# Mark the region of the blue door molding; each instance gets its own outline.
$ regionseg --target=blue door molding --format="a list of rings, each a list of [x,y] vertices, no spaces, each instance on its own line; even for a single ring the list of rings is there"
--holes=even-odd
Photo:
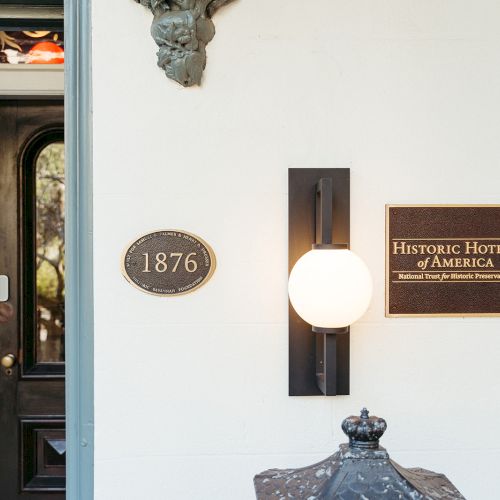
[[[92,135],[91,102],[91,10],[90,0],[64,0],[65,20],[65,129],[67,190],[66,195],[66,423],[67,435],[67,500],[92,500],[94,495],[94,380],[93,289],[92,220]]]

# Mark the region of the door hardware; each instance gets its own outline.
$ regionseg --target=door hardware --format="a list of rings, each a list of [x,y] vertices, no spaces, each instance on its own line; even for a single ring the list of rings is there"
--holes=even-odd
[[[13,367],[15,365],[16,361],[16,357],[12,354],[6,354],[1,360],[1,364],[4,368],[9,369]]]

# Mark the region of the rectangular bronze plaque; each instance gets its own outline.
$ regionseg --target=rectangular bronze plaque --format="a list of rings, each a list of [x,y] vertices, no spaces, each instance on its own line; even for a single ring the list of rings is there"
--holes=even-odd
[[[500,316],[500,205],[386,205],[386,317],[417,316]]]

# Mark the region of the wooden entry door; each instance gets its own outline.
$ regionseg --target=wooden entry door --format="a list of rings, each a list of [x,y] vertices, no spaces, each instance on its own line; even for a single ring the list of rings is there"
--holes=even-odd
[[[64,371],[64,190],[63,103],[59,101],[0,101],[0,402],[0,499],[64,500],[66,451],[65,430]]]

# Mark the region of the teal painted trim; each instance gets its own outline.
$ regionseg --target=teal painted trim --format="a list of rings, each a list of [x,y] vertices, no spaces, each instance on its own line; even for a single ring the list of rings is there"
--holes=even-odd
[[[65,0],[65,94],[66,166],[67,184],[66,201],[66,363],[67,461],[67,500],[92,500],[94,496],[94,384],[93,295],[92,190],[92,135],[91,104],[91,25],[90,0]]]

